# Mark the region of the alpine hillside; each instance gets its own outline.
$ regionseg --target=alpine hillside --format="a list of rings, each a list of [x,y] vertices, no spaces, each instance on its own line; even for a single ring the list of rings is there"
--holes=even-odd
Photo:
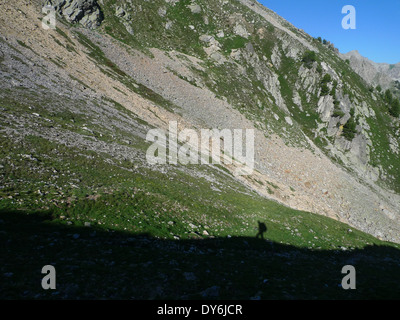
[[[0,0],[0,225],[4,263],[0,267],[4,298],[132,298],[153,299],[232,298],[259,299],[395,297],[399,295],[400,191],[400,118],[395,112],[396,89],[390,82],[399,77],[382,71],[384,67],[370,67],[367,75],[356,68],[354,55],[344,56],[296,27],[256,1],[250,0]],[[179,130],[224,129],[253,129],[255,133],[255,169],[251,175],[235,176],[236,164],[204,165],[164,164],[151,165],[146,158],[146,152],[152,143],[145,139],[149,130],[157,128],[168,131],[170,121],[177,121]],[[340,288],[341,267],[346,264],[358,264],[361,269],[359,291],[347,292]],[[37,287],[41,266],[54,263],[60,278],[58,290],[52,293]],[[50,7],[56,12],[56,28],[42,27]],[[267,223],[266,242],[255,238],[258,220]],[[379,274],[387,275],[380,282],[373,280]]]

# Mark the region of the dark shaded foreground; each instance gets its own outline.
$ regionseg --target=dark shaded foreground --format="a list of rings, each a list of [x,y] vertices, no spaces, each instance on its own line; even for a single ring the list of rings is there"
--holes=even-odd
[[[0,280],[0,299],[7,299],[229,299],[400,299],[400,250],[387,246],[374,246],[352,251],[321,251],[302,249],[254,238],[235,237],[200,240],[160,240],[149,236],[102,230],[94,227],[79,227],[63,225],[51,221],[51,214],[45,213],[28,214],[18,211],[0,211]],[[44,276],[41,272],[43,265],[53,265],[56,270],[56,290],[42,290],[41,281]],[[344,290],[340,285],[344,276],[341,272],[343,266],[351,264],[356,268],[356,290]]]

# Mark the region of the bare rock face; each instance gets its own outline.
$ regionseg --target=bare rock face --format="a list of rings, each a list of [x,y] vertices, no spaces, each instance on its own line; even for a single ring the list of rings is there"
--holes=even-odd
[[[93,29],[99,26],[104,18],[101,9],[96,0],[46,0],[44,5],[48,5],[53,6],[59,15],[65,18],[68,22],[73,23],[79,23],[86,28]]]

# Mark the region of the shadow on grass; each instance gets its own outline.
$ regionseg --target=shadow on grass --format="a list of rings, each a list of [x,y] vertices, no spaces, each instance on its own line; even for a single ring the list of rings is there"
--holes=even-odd
[[[321,251],[304,249],[254,238],[239,237],[196,240],[162,240],[146,235],[103,230],[96,227],[78,227],[53,221],[51,212],[38,212],[30,214],[20,211],[4,211],[0,212],[0,256],[2,261],[0,265],[0,299],[202,299],[392,299],[400,299],[400,251],[390,246],[372,246],[350,251]],[[344,276],[341,272],[343,266],[351,264],[356,268],[357,290],[344,290],[340,285]],[[42,290],[41,281],[44,276],[41,272],[43,265],[53,265],[56,270],[56,290]]]

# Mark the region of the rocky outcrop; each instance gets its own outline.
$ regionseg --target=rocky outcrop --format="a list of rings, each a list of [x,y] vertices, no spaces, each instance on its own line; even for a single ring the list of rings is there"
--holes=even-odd
[[[101,9],[96,0],[46,0],[43,5],[49,5],[55,8],[58,14],[64,18],[71,23],[79,23],[86,28],[90,29],[94,29],[100,25],[104,18]]]

